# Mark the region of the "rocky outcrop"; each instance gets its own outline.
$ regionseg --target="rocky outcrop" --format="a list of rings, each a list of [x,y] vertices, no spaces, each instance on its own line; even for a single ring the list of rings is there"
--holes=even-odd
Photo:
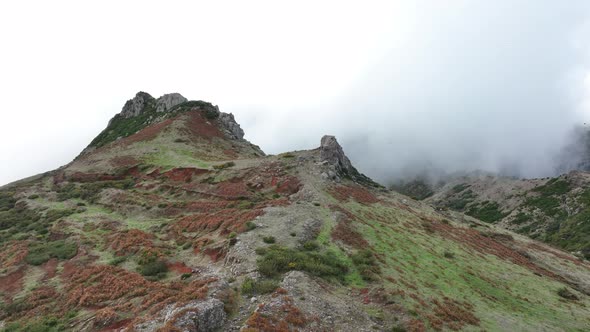
[[[156,112],[164,112],[168,111],[175,106],[188,101],[189,100],[184,97],[178,93],[172,93],[168,94],[165,94],[157,99],[156,104]]]
[[[127,101],[123,107],[120,115],[126,118],[137,116],[143,112],[147,109],[153,109],[156,104],[156,100],[150,94],[143,92],[138,92],[134,98]]]
[[[341,175],[352,175],[359,172],[352,166],[350,161],[344,153],[342,148],[334,136],[326,135],[321,138],[320,154],[320,158],[322,162],[326,163],[331,166],[335,172]]]
[[[235,120],[233,114],[229,113],[220,113],[219,118],[219,122],[226,134],[229,138],[236,139],[243,139],[244,135],[244,132],[240,126]]]
[[[217,299],[212,298],[205,301],[194,301],[185,305],[179,306],[175,304],[168,306],[161,311],[157,319],[142,323],[134,327],[136,331],[148,332],[160,330],[163,326],[168,325],[180,331],[192,331],[207,332],[216,331],[222,327],[226,319],[226,315],[223,302]]]

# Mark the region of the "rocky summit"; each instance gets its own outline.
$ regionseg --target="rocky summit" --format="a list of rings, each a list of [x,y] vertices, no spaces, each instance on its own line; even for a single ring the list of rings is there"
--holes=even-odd
[[[232,114],[226,114],[209,102],[188,100],[176,92],[157,99],[142,91],[130,100],[78,157],[64,167],[0,187],[0,330],[10,331],[464,331],[585,331],[590,329],[590,263],[582,257],[519,234],[488,220],[491,201],[477,200],[479,213],[469,213],[469,209],[444,209],[434,203],[448,196],[433,192],[429,201],[418,201],[380,186],[355,168],[334,136],[318,137],[319,148],[268,155],[244,138],[244,132]],[[523,183],[520,188],[533,191],[529,216],[536,219],[548,198],[568,200],[563,183],[545,180],[535,184]],[[530,197],[516,197],[509,204],[512,214],[501,218],[520,218],[518,207]],[[461,197],[467,195],[468,185],[447,187]],[[584,208],[585,200],[570,204]],[[586,180],[567,178],[567,183]]]

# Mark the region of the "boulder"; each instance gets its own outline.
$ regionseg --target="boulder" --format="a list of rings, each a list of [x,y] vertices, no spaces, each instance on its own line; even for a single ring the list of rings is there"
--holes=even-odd
[[[167,324],[171,324],[174,329],[181,331],[210,332],[219,330],[224,324],[226,319],[226,315],[223,302],[217,299],[212,298],[204,301],[192,301],[185,305],[179,306],[175,304],[169,305],[164,309],[160,313],[156,319],[139,324],[133,327],[136,331],[147,332],[158,331]]]

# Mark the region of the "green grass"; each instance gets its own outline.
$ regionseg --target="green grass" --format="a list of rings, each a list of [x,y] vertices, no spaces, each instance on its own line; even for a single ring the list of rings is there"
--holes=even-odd
[[[446,297],[460,301],[467,301],[474,306],[474,314],[481,320],[480,326],[474,330],[503,330],[499,322],[505,322],[515,330],[563,329],[568,330],[582,329],[589,323],[585,318],[584,307],[564,307],[555,291],[563,284],[548,278],[537,276],[532,271],[508,261],[489,254],[480,255],[462,244],[440,236],[435,233],[428,233],[419,227],[422,220],[412,213],[377,205],[366,207],[350,201],[344,206],[362,220],[358,225],[358,230],[369,243],[375,255],[379,255],[386,263],[380,264],[382,275],[392,279],[383,280],[386,289],[394,291],[403,290],[407,296],[394,298],[395,303],[399,303],[408,311],[425,311],[424,306],[407,294],[412,293],[428,302],[435,298],[441,301]],[[417,288],[411,289],[404,285],[401,280]],[[453,254],[453,258],[445,258],[447,252]],[[382,219],[374,219],[373,216],[381,216]]]

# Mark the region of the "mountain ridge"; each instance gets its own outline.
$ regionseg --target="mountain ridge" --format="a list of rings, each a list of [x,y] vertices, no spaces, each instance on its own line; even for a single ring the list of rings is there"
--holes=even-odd
[[[184,101],[177,95],[164,98],[157,113],[157,99],[142,93],[136,102],[130,101],[99,136],[98,140],[66,166],[0,190],[0,330],[11,331],[323,331],[377,331],[584,330],[590,326],[590,263],[570,254],[455,211],[443,211],[384,188],[356,170],[334,136],[323,136],[319,148],[268,155],[239,135],[239,124],[210,103]],[[232,131],[223,121],[237,125]]]

